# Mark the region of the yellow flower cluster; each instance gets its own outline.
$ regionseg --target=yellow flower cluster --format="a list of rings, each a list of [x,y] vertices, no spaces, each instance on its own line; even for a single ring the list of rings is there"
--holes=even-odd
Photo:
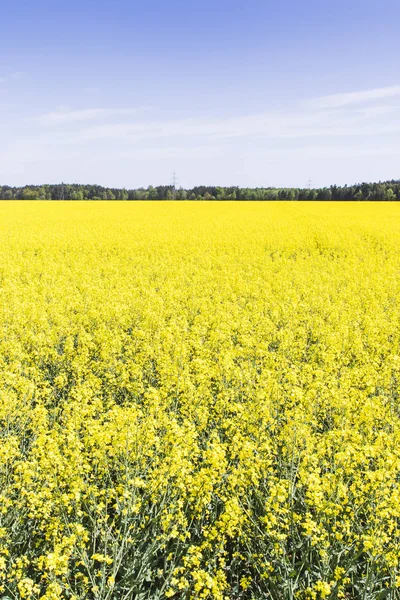
[[[39,600],[159,600],[163,598],[233,600],[380,599],[397,597],[400,573],[400,206],[395,203],[253,203],[1,202],[0,217],[0,598]]]

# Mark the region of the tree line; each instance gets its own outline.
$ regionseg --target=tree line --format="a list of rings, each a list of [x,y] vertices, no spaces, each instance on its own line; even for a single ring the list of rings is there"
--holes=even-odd
[[[330,201],[328,200],[347,201],[353,200],[358,201],[393,201],[400,200],[400,180],[392,180],[387,182],[369,183],[362,183],[349,186],[333,186],[321,188],[281,188],[269,187],[251,188],[207,186],[198,186],[188,189],[181,188],[176,189],[171,185],[132,189],[120,188],[108,188],[97,185],[67,184],[41,185],[32,185],[20,187],[0,186],[0,199],[7,200],[174,200],[289,200],[293,201],[311,200]]]

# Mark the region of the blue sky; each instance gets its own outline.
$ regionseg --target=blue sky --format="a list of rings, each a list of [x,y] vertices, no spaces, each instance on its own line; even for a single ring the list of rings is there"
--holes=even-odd
[[[14,185],[60,181],[134,187],[168,183],[175,169],[184,188],[199,184],[255,186],[305,186],[310,178],[315,186],[400,178],[400,4],[398,0],[274,0],[223,0],[187,1],[169,0],[0,0],[2,32],[0,39],[0,183]]]

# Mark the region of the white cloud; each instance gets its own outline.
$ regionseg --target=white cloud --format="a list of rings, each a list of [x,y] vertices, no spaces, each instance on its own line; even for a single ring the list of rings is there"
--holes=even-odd
[[[391,115],[393,115],[400,112],[400,105],[388,105],[380,106],[363,106],[357,108],[357,113],[364,116],[368,118],[373,118]]]
[[[126,115],[131,115],[139,110],[135,108],[131,109],[115,109],[93,108],[77,110],[73,110],[61,107],[59,110],[47,113],[36,118],[43,125],[49,126],[50,125],[67,124],[77,122],[83,122],[106,117],[110,117]]]
[[[377,88],[361,91],[346,93],[341,93],[319,97],[312,100],[307,103],[310,106],[318,109],[339,108],[354,104],[366,102],[373,100],[380,99],[391,98],[400,96],[400,85],[396,85],[382,88]]]
[[[165,117],[166,111],[162,107],[128,108],[93,108],[74,109],[64,106],[52,111],[9,126],[5,118],[2,126],[9,136],[9,140],[0,151],[4,172],[12,173],[21,164],[21,176],[25,181],[28,172],[35,176],[33,165],[37,165],[38,173],[51,173],[46,179],[53,180],[59,173],[59,178],[75,180],[78,176],[100,181],[111,173],[116,184],[127,185],[135,168],[137,180],[151,182],[157,179],[157,173],[182,165],[189,172],[215,175],[215,180],[245,182],[265,182],[265,171],[269,172],[268,183],[275,182],[276,169],[281,169],[283,181],[295,181],[298,173],[324,169],[332,180],[338,180],[336,175],[329,175],[335,167],[351,179],[366,176],[357,174],[356,165],[376,179],[394,176],[400,152],[400,101],[385,102],[384,98],[394,98],[394,90],[400,90],[400,86],[393,86],[380,92],[369,90],[366,104],[348,101],[361,93],[332,96],[336,103],[318,98],[295,106],[245,115],[195,116],[191,118]],[[31,171],[23,172],[22,165]],[[350,174],[353,165],[355,174]]]
[[[360,111],[354,110],[344,114],[333,111],[306,111],[289,111],[269,112],[262,114],[240,116],[232,118],[208,119],[204,118],[190,119],[178,119],[166,121],[145,121],[121,123],[108,123],[83,128],[75,132],[60,133],[56,135],[67,143],[79,143],[100,140],[117,140],[131,143],[155,139],[187,140],[196,139],[208,140],[213,145],[217,140],[250,139],[286,139],[316,137],[325,137],[374,136],[394,133],[400,131],[400,121],[394,122],[385,111]]]
[[[400,85],[384,88],[315,98],[292,109],[284,109],[255,114],[216,118],[206,117],[182,118],[165,120],[161,118],[145,119],[137,114],[144,109],[132,108],[90,108],[75,110],[63,106],[57,110],[40,116],[35,119],[42,126],[57,128],[51,132],[43,132],[51,143],[63,144],[88,143],[104,140],[120,142],[124,142],[130,147],[147,140],[167,140],[170,147],[195,146],[199,144],[214,144],[236,139],[261,140],[280,140],[300,138],[327,138],[376,136],[400,132],[400,120],[394,117],[400,110],[400,105],[382,104],[382,99],[400,95]],[[367,100],[371,101],[368,105],[358,104]],[[67,126],[77,123],[74,130]]]

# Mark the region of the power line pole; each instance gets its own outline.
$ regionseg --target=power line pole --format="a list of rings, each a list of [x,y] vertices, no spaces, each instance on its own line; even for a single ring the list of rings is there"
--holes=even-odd
[[[176,198],[176,193],[178,181],[178,179],[177,175],[175,171],[173,171],[171,182],[172,182],[172,199],[175,200]]]
[[[310,178],[307,183],[308,185],[308,189],[311,190],[312,188],[312,182],[311,178]]]

